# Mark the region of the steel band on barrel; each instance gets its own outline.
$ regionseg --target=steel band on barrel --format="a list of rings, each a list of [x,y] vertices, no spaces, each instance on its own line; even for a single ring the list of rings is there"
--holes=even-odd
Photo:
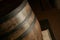
[[[0,24],[8,20],[16,15],[17,15],[17,13],[21,11],[25,6],[27,2],[27,0],[24,0],[23,3],[11,12],[5,16],[0,18]]]
[[[36,17],[34,17],[34,19],[30,26],[23,34],[19,36],[16,40],[22,40],[25,36],[29,34],[33,28],[36,21]]]

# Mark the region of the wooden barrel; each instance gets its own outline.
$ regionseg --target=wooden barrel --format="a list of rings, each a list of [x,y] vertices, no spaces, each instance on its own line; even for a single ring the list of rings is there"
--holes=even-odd
[[[32,10],[31,10],[31,8],[28,3],[27,0],[23,0],[22,2],[21,0],[13,0],[13,1],[11,0],[10,1],[5,1],[5,3],[3,2],[3,3],[1,2],[1,9],[0,9],[0,13],[1,15],[0,15],[0,40],[42,40],[42,37],[41,37],[41,29],[40,29],[40,24],[38,22]],[[10,4],[8,5],[8,4]],[[19,4],[21,4],[19,5]],[[6,4],[6,5],[5,5]],[[13,4],[14,4],[14,5]],[[14,6],[15,6],[15,7]],[[14,8],[13,7],[14,7]],[[6,9],[6,10],[5,10]]]

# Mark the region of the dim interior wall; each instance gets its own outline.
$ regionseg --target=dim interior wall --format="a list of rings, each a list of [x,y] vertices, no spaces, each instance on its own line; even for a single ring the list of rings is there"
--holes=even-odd
[[[60,9],[60,0],[56,0],[56,4],[58,9]]]
[[[53,32],[56,39],[56,40],[60,40],[60,11],[58,10],[53,9],[49,10],[43,11],[36,13],[36,15],[39,20],[48,19],[50,24],[50,26]]]

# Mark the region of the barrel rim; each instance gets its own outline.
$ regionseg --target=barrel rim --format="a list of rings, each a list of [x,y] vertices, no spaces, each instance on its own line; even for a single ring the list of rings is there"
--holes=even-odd
[[[24,0],[19,6],[12,11],[6,15],[2,17],[0,17],[0,23],[2,23],[8,20],[18,14],[18,12],[20,12],[25,6],[27,2],[27,0]]]

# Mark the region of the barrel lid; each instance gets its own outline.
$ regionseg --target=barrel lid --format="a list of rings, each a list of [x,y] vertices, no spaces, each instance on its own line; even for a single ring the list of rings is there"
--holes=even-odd
[[[6,15],[18,6],[24,1],[22,0],[0,0],[0,18]]]

